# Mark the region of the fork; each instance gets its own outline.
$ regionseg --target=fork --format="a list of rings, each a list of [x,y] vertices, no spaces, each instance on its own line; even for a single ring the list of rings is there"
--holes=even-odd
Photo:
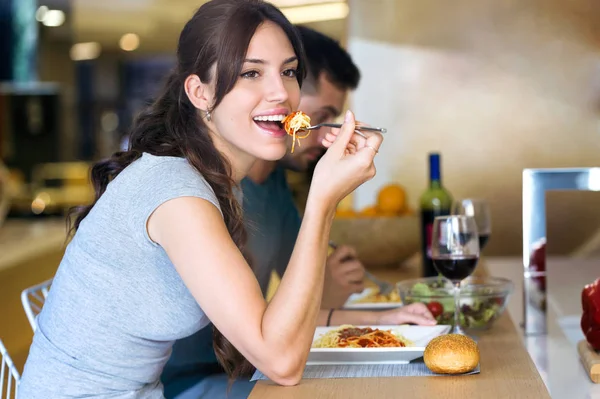
[[[365,269],[365,276],[374,283],[376,284],[378,288],[381,295],[387,295],[394,290],[394,285],[390,283],[383,281],[379,279],[371,273]],[[329,246],[334,249],[338,248],[337,244],[332,241],[329,241]],[[352,258],[346,258],[345,261]]]
[[[390,283],[381,280],[376,277],[371,273],[365,270],[365,274],[367,278],[368,278],[374,283],[378,286],[379,291],[381,295],[387,295],[391,293],[394,289],[394,285]]]
[[[300,129],[303,130],[312,130],[317,129],[322,127],[326,127],[341,128],[343,124],[329,123],[322,123],[320,124],[319,124]],[[382,133],[386,133],[388,129],[384,128],[366,126],[358,125],[354,127],[356,130],[375,131]]]

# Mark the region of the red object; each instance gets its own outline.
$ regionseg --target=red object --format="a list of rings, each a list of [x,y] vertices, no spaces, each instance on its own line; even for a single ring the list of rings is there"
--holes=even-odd
[[[582,307],[583,311],[581,321],[581,327],[587,341],[593,349],[600,350],[600,277],[596,281],[585,286],[582,292]]]
[[[546,240],[542,239],[534,244],[534,248],[531,254],[530,259],[530,266],[531,270],[539,272],[546,271]],[[540,276],[538,277],[534,277],[532,278],[536,283],[541,291],[546,292],[546,284],[545,277]]]
[[[438,302],[434,301],[426,304],[427,307],[432,314],[433,317],[436,318],[443,313],[444,310],[442,304]]]

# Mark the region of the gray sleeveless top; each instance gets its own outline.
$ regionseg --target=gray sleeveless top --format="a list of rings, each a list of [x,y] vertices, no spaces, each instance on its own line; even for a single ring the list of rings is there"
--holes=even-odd
[[[204,178],[183,158],[159,157],[145,154],[116,177],[81,224],[75,236],[67,248],[42,311],[38,318],[38,325],[25,367],[19,391],[19,398],[35,399],[91,397],[98,398],[163,398],[163,391],[159,377],[175,340],[187,337],[207,325],[209,321],[188,290],[163,249],[148,238],[146,227],[147,219],[158,206],[171,199],[187,196],[203,198],[218,207],[216,196]]]

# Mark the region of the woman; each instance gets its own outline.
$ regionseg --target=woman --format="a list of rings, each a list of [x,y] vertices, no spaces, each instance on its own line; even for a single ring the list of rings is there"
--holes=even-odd
[[[373,158],[382,140],[378,134],[365,139],[353,135],[354,119],[349,112],[342,130],[326,139],[329,150],[316,168],[301,229],[289,266],[274,299],[267,305],[252,272],[242,254],[244,231],[235,187],[257,158],[272,160],[280,159],[286,151],[286,135],[279,123],[268,119],[279,119],[297,108],[304,67],[301,43],[293,27],[275,7],[259,0],[214,0],[203,5],[181,31],[177,53],[178,64],[158,99],[139,116],[131,133],[130,149],[94,166],[91,172],[97,195],[95,203],[78,214],[73,227],[77,230],[67,249],[39,320],[20,388],[21,398],[103,397],[108,398],[163,398],[159,377],[174,340],[189,336],[211,321],[215,324],[214,348],[221,363],[232,377],[249,372],[249,362],[279,384],[290,385],[299,382],[312,340],[322,289],[329,231],[337,202],[375,174]]]

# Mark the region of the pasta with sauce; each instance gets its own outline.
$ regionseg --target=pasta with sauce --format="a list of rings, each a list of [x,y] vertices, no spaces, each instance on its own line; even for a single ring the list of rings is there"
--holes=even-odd
[[[297,135],[299,131],[311,126],[310,121],[310,117],[306,114],[301,111],[297,111],[288,115],[284,118],[282,122],[285,132],[293,137],[291,153],[295,152],[294,151],[296,142],[300,145],[300,139],[304,139],[310,135],[310,130],[303,136]]]
[[[312,348],[365,348],[388,347],[402,347],[413,346],[413,343],[401,335],[392,333],[391,330],[381,330],[368,327],[361,328],[350,325],[343,325],[336,329],[331,330],[317,338],[313,343]]]

